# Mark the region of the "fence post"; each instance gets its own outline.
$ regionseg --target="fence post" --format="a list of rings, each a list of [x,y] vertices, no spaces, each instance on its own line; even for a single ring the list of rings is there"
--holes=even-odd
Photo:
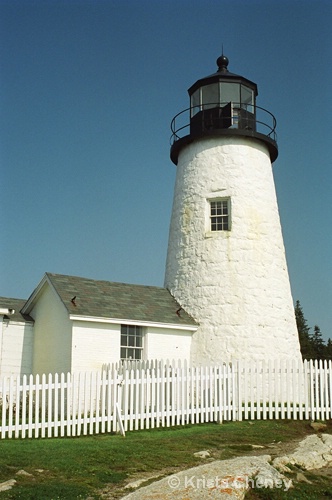
[[[237,419],[238,421],[242,421],[242,371],[242,364],[240,360],[236,360],[236,375],[237,395]]]
[[[118,402],[115,406],[117,422],[119,426],[121,435],[124,437],[125,437],[125,433],[121,418],[121,413]]]

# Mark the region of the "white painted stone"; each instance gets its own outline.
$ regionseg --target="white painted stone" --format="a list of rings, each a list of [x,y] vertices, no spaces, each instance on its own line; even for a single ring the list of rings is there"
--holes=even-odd
[[[192,340],[191,358],[194,363],[217,362],[233,358],[261,359],[276,358],[300,358],[300,350],[273,177],[272,168],[268,151],[264,143],[254,139],[243,137],[217,137],[197,140],[183,148],[179,155],[170,229],[165,278],[165,285],[181,305],[199,322],[200,326]],[[231,198],[231,231],[211,232],[209,228],[209,200],[215,198]]]

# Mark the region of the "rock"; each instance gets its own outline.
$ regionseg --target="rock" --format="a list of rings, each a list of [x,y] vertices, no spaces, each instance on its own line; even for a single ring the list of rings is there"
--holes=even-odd
[[[328,434],[322,434],[320,437],[320,438],[325,445],[327,445],[332,451],[332,435]]]
[[[297,472],[296,480],[299,482],[304,482],[310,484],[312,484],[312,482],[307,479],[303,473],[299,472],[298,474]]]
[[[316,469],[326,466],[332,462],[332,441],[331,436],[323,434],[322,436],[312,435],[305,438],[291,455],[277,458],[273,461],[273,466],[285,473],[288,469],[287,464],[297,465],[307,470]]]
[[[279,488],[283,487],[284,491],[288,491],[288,489],[293,487],[292,480],[288,479],[277,470],[268,463],[264,465],[266,466],[262,466],[257,474],[254,479],[254,487],[258,488],[262,487],[267,488]]]
[[[250,446],[254,449],[263,449],[266,447],[262,445],[257,445],[253,444]]]
[[[210,457],[210,452],[207,450],[203,451],[202,451],[194,453],[194,456],[200,458],[204,458],[202,459]]]
[[[215,461],[182,471],[174,475],[169,476],[129,494],[122,500],[139,500],[164,499],[183,500],[184,498],[194,500],[210,499],[221,500],[243,500],[249,488],[260,488],[269,487],[281,488],[287,492],[293,483],[270,465],[271,455],[263,455],[258,457],[249,456],[220,461]]]
[[[16,475],[25,476],[33,476],[33,475],[23,470],[19,470],[16,474]]]
[[[144,483],[152,479],[156,479],[160,477],[159,473],[158,475],[151,476],[140,479],[137,480],[127,484],[124,488],[125,489],[136,489]]]
[[[310,426],[316,431],[314,432],[321,432],[327,429],[327,425],[323,423],[317,422],[311,422]]]
[[[284,457],[278,457],[274,459],[272,463],[275,468],[281,472],[291,472],[291,469],[285,464],[289,464],[291,463],[291,459],[287,456],[282,456]]]
[[[14,479],[12,479],[5,482],[1,483],[0,484],[0,492],[9,490],[10,489],[16,484],[16,480]]]

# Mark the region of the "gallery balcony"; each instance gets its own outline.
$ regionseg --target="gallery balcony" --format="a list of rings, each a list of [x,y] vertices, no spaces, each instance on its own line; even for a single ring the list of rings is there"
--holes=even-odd
[[[173,163],[177,164],[179,152],[186,145],[199,138],[223,136],[238,136],[254,138],[266,144],[270,154],[271,162],[275,161],[278,155],[278,151],[276,131],[276,120],[273,114],[265,109],[255,105],[247,105],[231,102],[227,103],[210,103],[203,106],[198,106],[187,108],[176,115],[171,122],[171,151],[170,155]]]

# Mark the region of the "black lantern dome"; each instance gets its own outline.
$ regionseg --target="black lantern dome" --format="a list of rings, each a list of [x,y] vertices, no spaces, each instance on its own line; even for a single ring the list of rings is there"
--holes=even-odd
[[[271,113],[256,105],[256,98],[258,94],[257,85],[248,79],[228,71],[228,58],[222,54],[217,60],[218,71],[195,82],[188,90],[190,98],[190,107],[174,117],[171,124],[172,133],[171,159],[177,165],[178,155],[183,146],[201,137],[224,135],[248,136],[264,142],[268,146],[272,163],[278,157],[275,128],[277,122]]]

